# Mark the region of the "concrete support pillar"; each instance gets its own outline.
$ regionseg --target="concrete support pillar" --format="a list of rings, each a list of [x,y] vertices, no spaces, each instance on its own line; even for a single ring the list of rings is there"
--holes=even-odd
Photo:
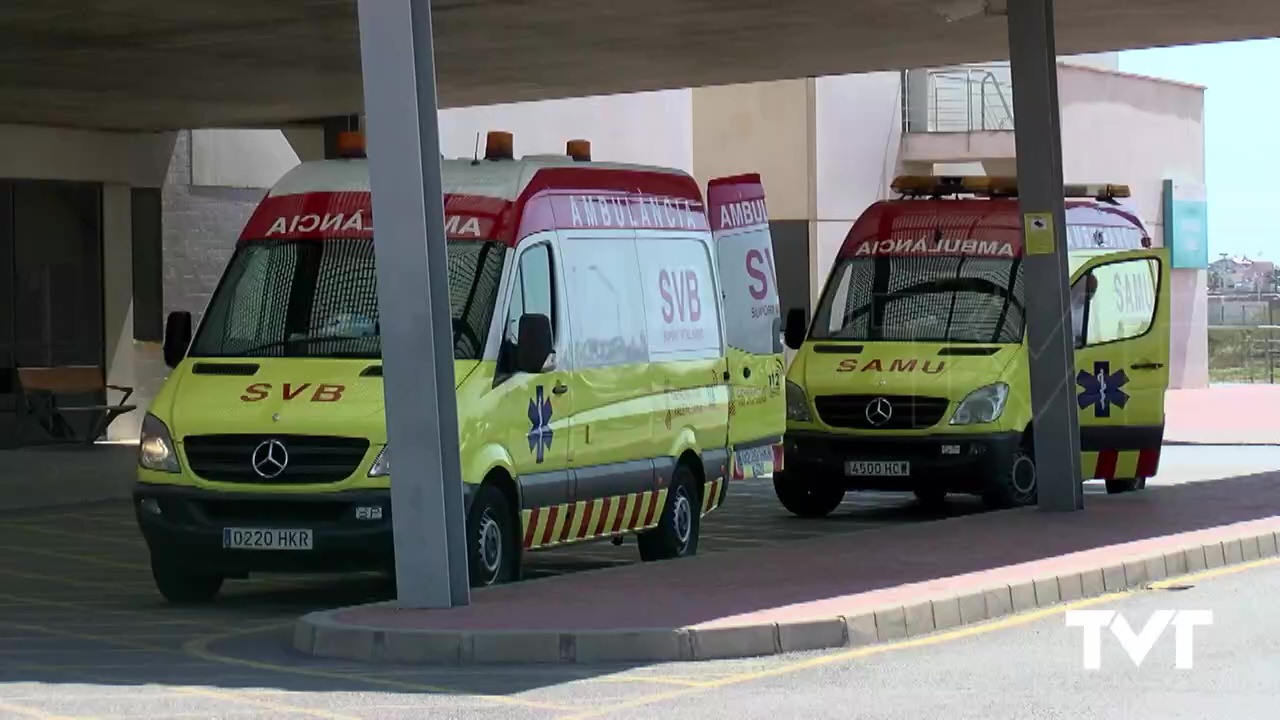
[[[391,496],[399,605],[409,608],[446,608],[469,603],[464,501],[459,454],[452,328],[442,186],[430,0],[359,0],[358,7],[373,207],[389,459],[392,473]]]
[[[1083,508],[1079,430],[1074,395],[1074,351],[1069,308],[1069,285],[1053,9],[1053,0],[1020,0],[1008,3],[1008,29],[1014,102],[1019,201],[1024,233],[1024,287],[1032,289],[1027,292],[1027,340],[1030,352],[1031,401],[1034,412],[1034,444],[1039,486],[1039,505],[1044,510],[1069,511]]]

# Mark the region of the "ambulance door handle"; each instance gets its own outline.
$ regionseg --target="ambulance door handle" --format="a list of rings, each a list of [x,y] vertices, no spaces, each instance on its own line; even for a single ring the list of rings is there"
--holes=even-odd
[[[731,380],[731,375],[730,371],[726,370],[723,373],[723,379],[726,383],[727,382]]]
[[[1131,369],[1138,370],[1155,370],[1163,367],[1163,363],[1153,362],[1143,362],[1141,363],[1135,363],[1131,365]]]
[[[569,390],[568,386],[557,380],[557,384],[551,389],[554,394],[560,395],[565,393]]]

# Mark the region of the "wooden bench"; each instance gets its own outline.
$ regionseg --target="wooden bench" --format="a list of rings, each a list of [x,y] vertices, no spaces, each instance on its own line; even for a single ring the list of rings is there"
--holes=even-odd
[[[117,417],[137,409],[135,405],[126,404],[133,393],[133,388],[108,384],[101,368],[93,366],[67,366],[63,367],[28,367],[16,369],[26,412],[54,439],[70,441],[76,440],[74,429],[67,417],[73,414],[91,414],[96,416],[87,434],[79,440],[88,444],[94,443]],[[113,389],[124,394],[119,403],[61,406],[58,401],[68,396],[98,396]]]

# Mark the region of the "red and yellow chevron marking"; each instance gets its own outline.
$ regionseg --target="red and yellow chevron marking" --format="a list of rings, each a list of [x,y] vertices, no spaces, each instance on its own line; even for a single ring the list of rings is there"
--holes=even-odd
[[[718,478],[704,484],[704,491],[702,501],[702,514],[705,515],[718,507],[723,501],[723,491],[726,485],[724,478]]]
[[[1082,473],[1085,479],[1121,479],[1141,477],[1149,478],[1155,475],[1158,469],[1161,448],[1150,448],[1138,450],[1106,450],[1098,452],[1082,452]]]
[[[524,547],[528,549],[548,547],[652,528],[658,524],[668,491],[663,489],[574,503],[550,506],[523,511]]]

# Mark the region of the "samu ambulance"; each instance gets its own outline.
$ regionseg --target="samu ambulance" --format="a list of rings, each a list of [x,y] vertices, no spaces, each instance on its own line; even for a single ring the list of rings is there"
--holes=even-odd
[[[510,134],[490,132],[485,158],[444,161],[445,210],[469,566],[472,584],[485,585],[518,579],[523,551],[636,533],[643,560],[694,555],[698,546],[700,518],[724,502],[728,478],[772,473],[785,430],[780,317],[763,189],[758,175],[713,180],[705,198],[691,176],[676,170],[590,161],[588,143],[570,140],[567,154],[514,159]],[[345,136],[352,157],[301,164],[283,177],[253,212],[196,331],[187,313],[170,316],[165,343],[171,373],[144,420],[135,493],[136,516],[150,549],[154,578],[161,593],[175,603],[211,600],[226,579],[272,570],[393,569],[391,486],[396,452],[387,446],[369,182],[362,137]]]
[[[1020,267],[1026,255],[1015,180],[984,177],[900,177],[891,186],[901,197],[873,204],[856,220],[838,254],[810,324],[801,309],[787,312],[786,343],[798,352],[787,373],[787,467],[773,478],[778,498],[791,513],[812,518],[830,514],[851,490],[912,491],[922,502],[937,503],[948,493],[978,494],[996,508],[1035,503],[1037,482],[1028,371],[1031,358],[1025,334],[1027,294]],[[1078,406],[1084,479],[1103,479],[1110,493],[1139,489],[1157,471],[1162,441],[1169,352],[1169,266],[1166,251],[1153,248],[1142,222],[1117,201],[1130,195],[1127,187],[1115,185],[1068,185],[1066,214],[1072,306],[1077,374],[1070,389]]]

